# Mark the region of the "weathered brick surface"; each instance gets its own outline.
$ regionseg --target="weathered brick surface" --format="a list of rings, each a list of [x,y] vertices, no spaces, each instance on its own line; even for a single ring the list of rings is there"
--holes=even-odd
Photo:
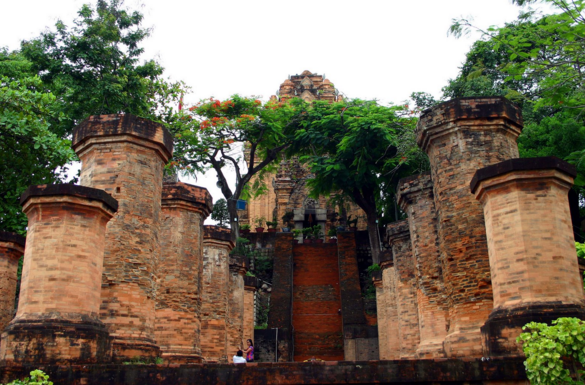
[[[255,277],[245,276],[244,279],[244,312],[243,331],[243,335],[244,347],[248,346],[244,343],[250,338],[255,344],[254,337],[255,315],[255,294],[260,284],[259,280]]]
[[[577,261],[569,206],[567,196],[575,175],[573,167],[556,158],[512,159],[477,171],[472,190],[483,206],[494,289],[494,309],[483,329],[490,355],[522,355],[520,347],[515,341],[525,323],[532,321],[543,322],[563,316],[585,317],[585,300],[582,282]]]
[[[201,362],[200,335],[200,322],[203,261],[203,222],[212,210],[212,199],[208,191],[204,188],[183,183],[167,183],[163,185],[162,200],[162,210],[160,236],[161,244],[161,256],[158,273],[155,334],[157,343],[161,349],[162,357],[167,361],[173,363]]]
[[[33,363],[42,364],[69,362],[91,363],[108,361],[110,357],[110,340],[104,326],[98,319],[105,233],[107,224],[116,211],[115,201],[103,191],[74,185],[44,185],[30,187],[22,196],[23,212],[28,216],[28,237],[25,251],[18,310],[15,317],[4,331],[0,348],[0,359],[9,364]]]
[[[292,361],[292,321],[293,289],[293,233],[276,233],[273,274],[273,290],[271,294],[271,304],[268,317],[268,329],[279,328],[278,362],[283,362]],[[295,249],[300,246],[294,246]]]
[[[237,255],[230,255],[229,260],[229,285],[228,289],[229,297],[228,306],[227,329],[228,338],[227,353],[229,359],[241,348],[244,347],[244,299],[245,295],[244,282],[244,276],[247,270],[246,263],[243,256]]]
[[[294,330],[294,361],[302,361],[313,357],[327,361],[344,359],[342,331],[342,316],[337,312],[341,309],[340,288],[340,276],[337,264],[337,245],[331,244],[309,244],[294,246],[293,299],[292,319]]]
[[[390,260],[382,263],[382,285],[383,295],[381,298],[377,298],[378,302],[378,324],[379,346],[379,356],[381,360],[391,360],[400,358],[401,348],[400,334],[398,326],[399,324],[396,286],[396,272],[392,261]]]
[[[407,213],[415,266],[420,335],[420,344],[416,352],[416,356],[422,358],[444,357],[443,342],[447,334],[446,330],[447,320],[446,302],[440,257],[437,227],[437,220],[433,194],[433,186],[429,173],[401,179],[398,186],[398,201],[403,210]]]
[[[341,299],[341,312],[343,324],[344,352],[344,360],[351,360],[366,359],[370,360],[379,358],[379,350],[371,348],[378,345],[378,340],[377,327],[369,325],[365,314],[359,278],[359,272],[357,259],[356,236],[356,232],[349,232],[339,232],[337,236],[338,240],[337,246],[339,273],[339,280]]]
[[[417,304],[416,283],[415,273],[408,221],[404,220],[389,224],[387,227],[387,241],[391,248],[393,257],[396,283],[395,289],[397,306],[398,330],[400,345],[400,358],[414,358],[420,342],[420,335]]]
[[[437,360],[356,361],[289,363],[220,364],[162,365],[95,365],[51,366],[43,368],[57,385],[76,385],[80,384],[95,385],[109,384],[114,385],[177,385],[210,384],[225,385],[240,384],[244,385],[267,384],[293,385],[310,384],[448,384],[528,385],[522,359],[492,359],[488,360],[474,359],[443,359]],[[36,366],[0,370],[0,380],[6,383],[10,380],[27,376]]]
[[[227,351],[228,344],[227,321],[229,310],[228,300],[230,296],[229,289],[230,274],[229,269],[229,253],[235,245],[231,240],[231,230],[213,226],[204,226],[202,292],[201,317],[201,353],[206,362],[225,362],[234,355]]]
[[[468,185],[477,169],[505,160],[518,157],[516,141],[522,126],[520,109],[503,98],[497,97],[456,99],[439,105],[424,112],[419,121],[417,143],[429,155],[438,221],[439,242],[441,257],[444,262],[444,280],[449,303],[449,329],[444,345],[447,357],[482,356],[480,328],[492,309],[492,288],[482,206],[469,192]]]
[[[172,154],[172,139],[169,132],[161,125],[128,114],[122,115],[112,115],[92,116],[81,123],[75,130],[73,136],[73,147],[82,162],[80,185],[103,189],[119,201],[120,209],[107,228],[100,317],[108,326],[114,338],[114,353],[117,359],[123,360],[137,356],[155,356],[159,354],[159,349],[154,340],[155,300],[156,277],[160,254],[159,231],[163,167]]]
[[[23,257],[26,239],[18,234],[0,231],[0,333],[14,317],[15,309],[15,299],[17,284],[17,274],[19,258]]]

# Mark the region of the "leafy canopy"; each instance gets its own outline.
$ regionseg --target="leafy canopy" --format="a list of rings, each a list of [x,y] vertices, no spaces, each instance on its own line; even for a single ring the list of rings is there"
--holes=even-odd
[[[58,112],[58,103],[55,95],[46,90],[41,80],[31,69],[32,64],[18,53],[9,53],[5,50],[0,50],[0,198],[0,228],[9,231],[24,234],[28,218],[21,212],[19,198],[29,185],[58,183],[63,180],[67,171],[64,165],[76,158],[70,146],[70,141],[62,138],[54,133],[50,122],[59,122],[64,116]]]
[[[53,31],[44,32],[39,38],[23,42],[21,46],[21,53],[33,63],[33,71],[39,74],[46,88],[58,96],[60,109],[64,116],[59,122],[59,134],[64,135],[70,132],[76,123],[90,115],[118,113],[123,112],[162,122],[168,120],[181,94],[186,88],[182,82],[171,83],[163,78],[163,68],[153,59],[140,64],[139,58],[145,50],[139,44],[150,35],[150,29],[142,27],[143,16],[140,12],[123,9],[121,0],[98,0],[94,9],[89,5],[83,5],[72,27],[66,26],[62,21],[58,21]]]

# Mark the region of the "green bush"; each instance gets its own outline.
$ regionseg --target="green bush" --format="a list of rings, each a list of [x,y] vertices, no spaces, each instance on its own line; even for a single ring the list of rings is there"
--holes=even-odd
[[[42,371],[37,369],[30,372],[30,378],[27,377],[23,380],[14,380],[6,385],[26,385],[24,384],[33,385],[53,385],[53,382],[49,381],[49,376]]]
[[[525,365],[528,378],[531,384],[555,385],[566,384],[583,384],[583,378],[585,363],[585,322],[576,318],[560,318],[552,322],[552,326],[542,323],[531,322],[522,328],[528,332],[523,333],[518,337],[517,342],[522,343],[522,347],[526,357]]]

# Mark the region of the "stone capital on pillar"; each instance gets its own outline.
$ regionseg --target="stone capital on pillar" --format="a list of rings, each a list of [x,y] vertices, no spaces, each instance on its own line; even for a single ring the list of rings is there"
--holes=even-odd
[[[213,208],[212,197],[206,188],[201,187],[179,182],[172,183],[164,183],[162,193],[162,203],[163,207],[171,208],[172,207],[179,209],[200,213],[203,219],[207,218],[210,214]]]
[[[173,138],[169,131],[160,124],[146,119],[140,118],[131,114],[113,114],[109,115],[99,115],[91,116],[80,123],[75,129],[73,133],[72,147],[80,158],[93,146],[97,144],[110,144],[118,142],[128,142],[140,146],[154,150],[165,163],[171,158],[173,150]]]
[[[521,132],[523,124],[520,108],[508,100],[502,97],[470,97],[453,99],[440,104],[430,109],[425,110],[421,116],[418,124],[417,143],[427,154],[433,141],[441,136],[450,135],[459,130],[483,131],[488,130],[496,130],[501,132],[506,136],[510,136],[514,142]]]
[[[0,351],[2,355],[1,359],[8,362],[23,364],[93,363],[106,362],[111,358],[111,340],[104,324],[98,319],[106,226],[118,208],[118,202],[102,190],[68,184],[31,186],[23,194],[20,201],[28,218],[28,241],[25,251],[18,310],[16,316],[9,324],[2,335]]]
[[[515,342],[516,338],[522,331],[522,326],[531,321],[548,323],[558,317],[577,317],[585,320],[585,299],[576,253],[568,200],[567,196],[576,175],[575,167],[557,158],[513,159],[489,166],[477,171],[471,183],[471,191],[483,205],[494,293],[494,308],[482,329],[490,356],[506,356],[522,355],[521,349]]]
[[[17,272],[19,259],[23,256],[25,247],[26,238],[11,232],[0,231],[0,334],[13,318],[15,309],[15,299],[17,283]]]

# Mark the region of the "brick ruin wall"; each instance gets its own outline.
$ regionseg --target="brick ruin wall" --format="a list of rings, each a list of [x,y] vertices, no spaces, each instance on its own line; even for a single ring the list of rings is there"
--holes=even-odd
[[[229,234],[219,228],[201,229],[211,204],[205,198],[196,203],[181,199],[165,206],[161,170],[173,151],[169,134],[162,126],[127,115],[91,117],[74,132],[73,145],[82,160],[81,186],[67,187],[36,186],[23,196],[24,210],[30,219],[18,312],[1,334],[0,357],[6,366],[33,363],[55,364],[64,362],[95,363],[162,356],[172,363],[226,362],[249,337],[253,289],[245,280],[246,261],[228,255],[233,246]],[[567,194],[575,176],[574,168],[557,159],[519,161],[515,141],[523,126],[518,108],[502,98],[467,98],[446,102],[425,112],[420,118],[418,143],[429,155],[432,173],[401,181],[398,199],[409,220],[389,225],[386,239],[392,251],[381,258],[381,272],[374,279],[377,291],[379,356],[383,359],[446,358],[522,355],[513,342],[525,322],[566,315],[585,318],[585,300],[575,256]],[[303,352],[303,338],[304,318],[325,311],[326,318],[313,331],[325,345],[323,356],[343,348],[342,355],[332,355],[329,359],[360,359],[360,353],[369,349],[373,337],[363,311],[354,233],[340,233],[338,247],[327,245],[306,247],[292,245],[292,234],[275,233],[274,276],[280,279],[280,290],[274,293],[268,328],[279,327],[278,361],[306,358],[314,352]],[[11,274],[23,245],[0,240],[0,261],[4,274]],[[326,296],[335,275],[340,285],[334,302]],[[14,305],[9,294],[1,310],[6,322]],[[331,314],[331,303],[338,303],[342,314]],[[10,291],[14,281],[7,279],[2,292]],[[546,214],[552,218],[545,226],[538,220]],[[304,259],[303,253],[318,253],[319,257]]]

